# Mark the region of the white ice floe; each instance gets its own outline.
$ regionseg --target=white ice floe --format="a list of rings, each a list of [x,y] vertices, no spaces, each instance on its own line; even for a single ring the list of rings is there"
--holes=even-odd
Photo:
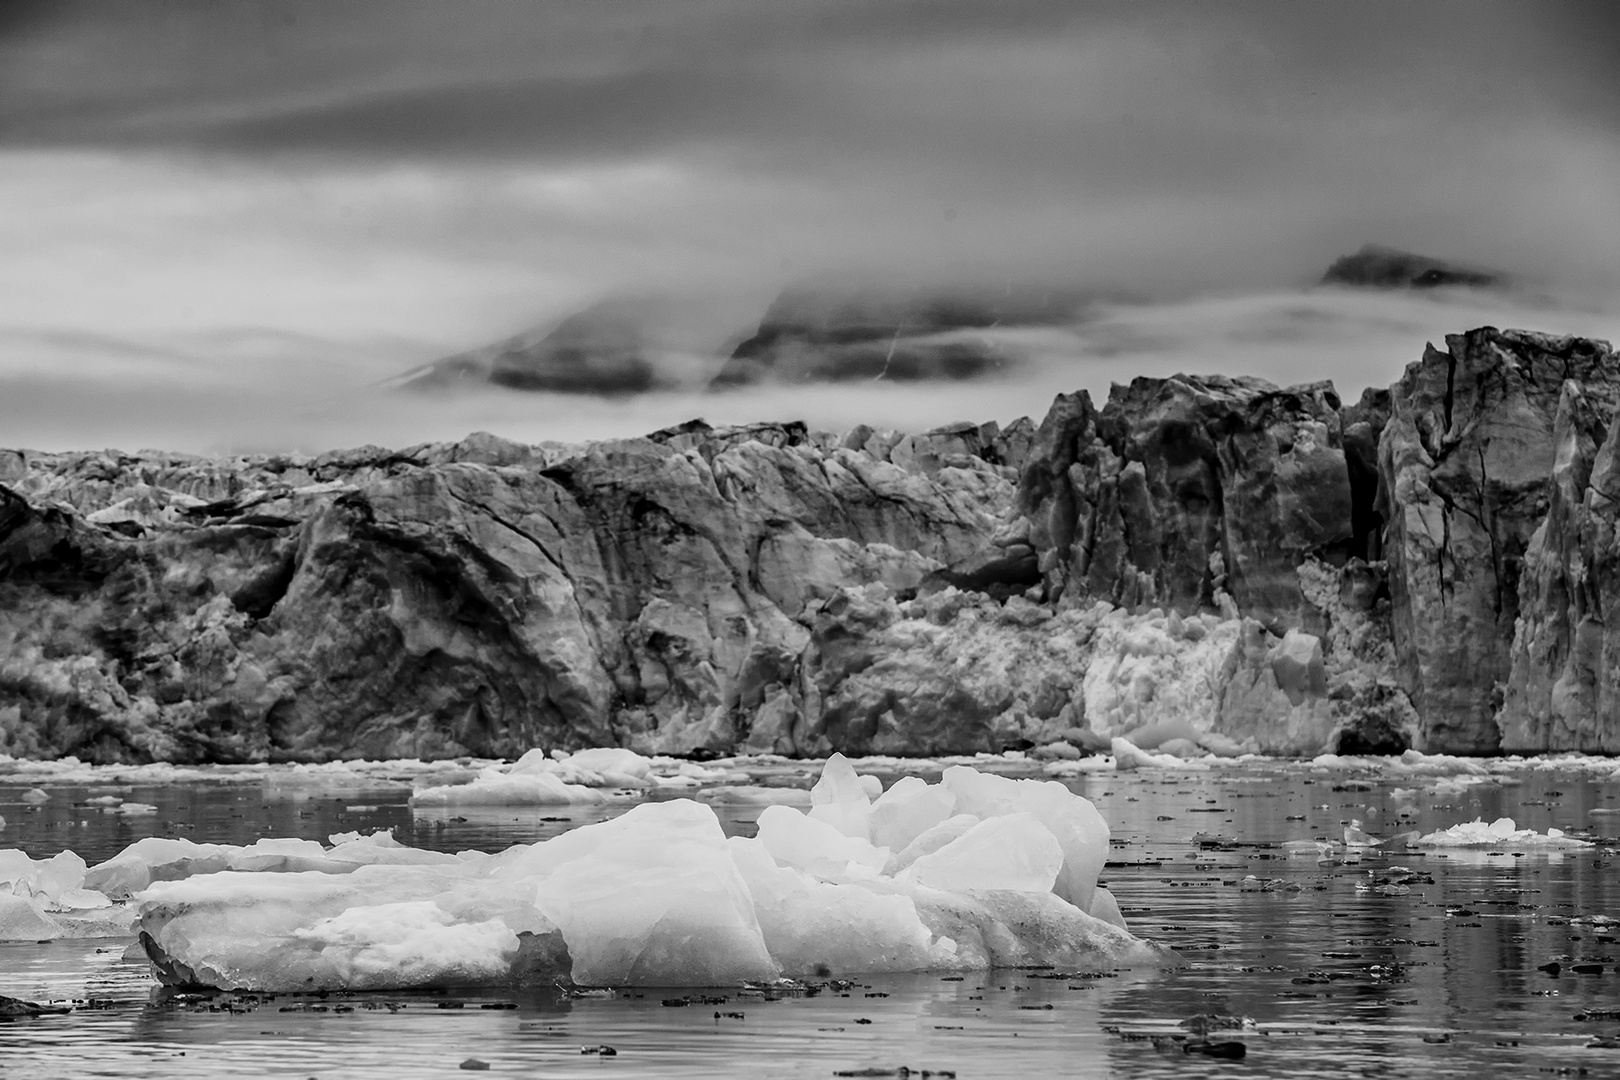
[[[1142,749],[1123,737],[1114,737],[1111,741],[1111,750],[1117,771],[1129,771],[1145,768],[1161,768],[1203,770],[1210,768],[1207,763],[1199,760],[1188,760],[1170,753],[1153,753]]]
[[[1563,850],[1593,847],[1591,843],[1570,837],[1558,828],[1549,828],[1546,833],[1538,833],[1531,829],[1518,829],[1513,818],[1502,817],[1488,824],[1481,819],[1424,835],[1410,842],[1410,846],[1436,848],[1469,848]]]
[[[604,802],[608,791],[635,793],[659,787],[688,787],[733,778],[733,773],[671,758],[649,758],[623,748],[594,748],[575,752],[531,750],[510,765],[494,764],[483,767],[469,783],[450,783],[419,788],[411,797],[411,805],[426,808],[555,805]]]
[[[1327,770],[1361,770],[1402,777],[1421,776],[1457,776],[1468,775],[1486,777],[1501,763],[1483,761],[1479,759],[1440,754],[1426,754],[1409,749],[1398,757],[1343,756],[1336,754],[1321,754],[1310,761],[1312,768]]]
[[[707,802],[734,803],[748,805],[770,805],[777,804],[799,806],[809,806],[811,802],[810,792],[805,788],[752,785],[728,785],[708,786],[694,796],[698,799]]]
[[[117,855],[85,871],[84,886],[117,900],[140,892],[153,883],[229,871],[247,873],[261,872],[346,874],[363,865],[379,864],[439,865],[459,863],[457,856],[402,846],[385,831],[364,837],[357,833],[335,834],[329,847],[312,840],[267,838],[250,845],[204,844],[178,838],[148,837],[131,844]]]
[[[410,800],[412,806],[425,808],[448,807],[561,805],[605,802],[607,797],[600,789],[566,781],[555,774],[547,772],[512,775],[497,767],[484,770],[471,783],[435,786],[416,790]]]
[[[938,785],[908,777],[885,790],[834,754],[813,792],[809,814],[781,804],[765,807],[757,837],[727,839],[712,808],[689,798],[640,803],[619,817],[495,855],[418,853],[377,837],[334,836],[332,848],[304,841],[265,841],[244,850],[144,840],[90,875],[109,889],[141,886],[138,928],[165,981],[268,990],[316,987],[378,989],[570,978],[580,985],[717,985],[782,976],[1042,964],[1091,967],[1161,961],[1167,954],[1127,933],[1116,902],[1096,881],[1107,854],[1108,828],[1093,806],[1056,782],[995,776],[961,766],[948,768]]]
[[[71,850],[45,860],[34,860],[19,850],[0,850],[0,941],[37,941],[67,938],[118,936],[128,934],[134,911],[112,903],[103,893],[85,888],[86,863]]]

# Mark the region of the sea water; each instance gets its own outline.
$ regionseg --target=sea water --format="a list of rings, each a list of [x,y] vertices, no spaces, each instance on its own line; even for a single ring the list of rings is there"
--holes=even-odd
[[[1620,786],[1603,763],[1575,759],[1493,766],[1485,775],[1369,762],[1215,764],[1202,770],[1078,771],[1065,782],[1095,803],[1113,831],[1104,879],[1136,933],[1177,950],[1178,966],[1084,973],[1046,969],[819,979],[800,993],[724,987],[582,992],[193,995],[160,988],[145,961],[126,958],[127,941],[103,939],[0,945],[0,995],[72,1005],[71,1013],[0,1021],[0,1076],[442,1076],[464,1068],[539,1076],[832,1076],[954,1072],[958,1077],[1224,1075],[1237,1068],[1263,1076],[1575,1075],[1620,1072],[1620,954],[1620,878],[1611,837],[1620,832]],[[72,849],[94,864],[146,835],[225,843],[388,829],[403,843],[438,850],[500,850],[618,815],[641,800],[694,795],[713,804],[727,833],[750,836],[766,804],[805,805],[820,764],[741,761],[720,782],[563,807],[412,808],[411,786],[445,781],[447,767],[350,770],[266,769],[20,771],[0,766],[0,844],[39,858]],[[1591,848],[1551,852],[1533,847],[1395,850],[1341,841],[1435,831],[1500,816],[1541,834],[1554,827],[1596,841]],[[1042,775],[1040,764],[1009,758],[989,765],[1012,775]],[[901,764],[857,765],[892,781]],[[119,814],[106,796],[155,809]]]

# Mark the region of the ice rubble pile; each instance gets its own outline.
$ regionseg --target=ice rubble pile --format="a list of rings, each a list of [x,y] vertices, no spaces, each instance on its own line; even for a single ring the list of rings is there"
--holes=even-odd
[[[410,799],[413,806],[426,808],[447,807],[555,805],[605,802],[608,797],[604,788],[636,792],[657,787],[692,786],[703,781],[724,778],[728,773],[672,759],[650,759],[628,749],[605,747],[574,752],[531,750],[510,765],[493,765],[483,768],[470,783],[431,786],[417,790]],[[655,765],[669,766],[655,771]]]
[[[726,838],[711,807],[689,799],[641,803],[615,819],[497,854],[433,855],[363,837],[307,858],[329,862],[376,848],[344,874],[325,866],[271,873],[219,870],[154,883],[141,894],[137,929],[162,978],[170,982],[268,990],[315,987],[373,989],[571,979],[581,985],[713,985],[822,972],[854,973],[1043,964],[1087,967],[1159,960],[1163,951],[1130,935],[1110,894],[1096,883],[1107,852],[1108,828],[1092,805],[1054,781],[1014,780],[952,766],[937,785],[909,776],[885,791],[836,754],[813,789],[810,811],[771,805],[760,814],[758,836]]]

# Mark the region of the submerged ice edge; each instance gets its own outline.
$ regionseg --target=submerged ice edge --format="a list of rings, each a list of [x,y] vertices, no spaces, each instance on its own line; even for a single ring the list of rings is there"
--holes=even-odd
[[[68,855],[36,863],[17,853],[0,871],[30,915],[72,936],[75,902],[95,906],[103,932],[135,931],[163,982],[237,989],[381,989],[479,984],[714,985],[791,976],[1046,965],[1093,969],[1168,961],[1172,954],[1129,933],[1111,896],[1096,883],[1107,852],[1108,828],[1092,805],[1055,781],[1013,779],[951,765],[936,784],[905,776],[887,789],[835,754],[812,791],[809,812],[774,804],[761,813],[758,837],[727,839],[712,808],[688,798],[640,803],[619,817],[496,854],[431,852],[402,846],[385,833],[335,835],[329,846],[306,840],[266,840],[240,847],[149,837],[92,869]]]

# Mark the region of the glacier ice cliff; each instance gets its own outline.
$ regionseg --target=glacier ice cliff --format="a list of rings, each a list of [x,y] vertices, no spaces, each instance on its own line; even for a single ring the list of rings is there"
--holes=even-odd
[[[1190,753],[1448,752],[1620,749],[1620,644],[1606,629],[1615,600],[1619,362],[1604,342],[1482,328],[1429,348],[1397,384],[1345,404],[1328,382],[1282,388],[1241,376],[1138,378],[1097,407],[1085,392],[1060,396],[1040,424],[959,424],[916,435],[861,427],[833,435],[786,423],[715,429],[698,421],[639,439],[523,446],[481,433],[454,444],[218,460],[157,453],[0,451],[0,753],[109,762],[310,761],[349,757],[516,757],[530,748],[628,747],[641,753],[930,754],[1041,747],[1056,755],[1106,749],[1113,738]]]

